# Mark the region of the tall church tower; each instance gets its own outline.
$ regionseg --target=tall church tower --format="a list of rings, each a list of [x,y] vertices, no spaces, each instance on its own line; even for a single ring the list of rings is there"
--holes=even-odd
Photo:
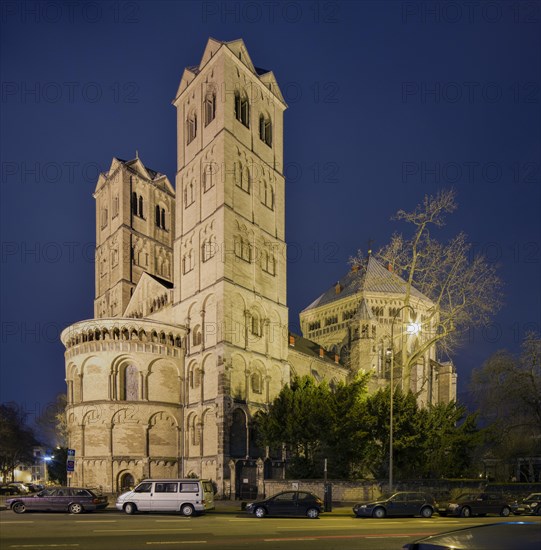
[[[95,318],[123,316],[133,291],[144,271],[169,282],[173,280],[172,250],[175,226],[174,212],[175,200],[174,190],[166,176],[144,166],[138,157],[128,162],[114,157],[109,172],[100,174],[94,195],[96,202],[96,252],[95,269],[96,291],[94,306]]]
[[[185,69],[174,104],[177,108],[178,156],[174,285],[174,321],[189,329],[186,362],[186,475],[192,470],[214,479],[227,469],[230,459],[261,456],[250,436],[250,418],[254,412],[271,401],[289,379],[287,359],[287,336],[285,214],[285,183],[283,173],[283,115],[286,105],[272,72],[254,67],[242,40],[224,43],[210,38],[199,66]]]

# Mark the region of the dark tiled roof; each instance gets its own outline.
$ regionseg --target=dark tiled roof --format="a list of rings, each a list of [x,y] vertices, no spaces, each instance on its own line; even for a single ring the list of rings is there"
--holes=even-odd
[[[154,170],[143,164],[145,168],[152,180],[154,180],[158,178],[163,177],[163,174],[155,170]],[[130,168],[131,168],[133,164],[137,162],[138,160],[142,162],[140,158],[133,159],[128,161],[115,157],[117,160],[126,166]]]
[[[361,292],[374,292],[404,295],[407,283],[395,273],[387,269],[378,261],[372,256],[370,256],[366,265],[359,267],[358,271],[351,270],[346,276],[341,279],[302,311],[305,311],[340,300],[346,297],[354,295]],[[413,287],[411,295],[426,300],[429,299]],[[340,293],[336,291],[337,285],[340,285]]]
[[[289,348],[294,349],[299,352],[312,357],[318,358],[327,362],[335,364],[334,357],[334,352],[329,352],[324,349],[324,353],[323,357],[320,357],[320,353],[319,351],[322,346],[319,344],[294,333],[289,332],[289,336],[295,338],[295,345]]]
[[[162,278],[158,276],[146,272],[148,275],[154,279],[163,286],[169,289],[173,289],[174,285],[173,283]]]

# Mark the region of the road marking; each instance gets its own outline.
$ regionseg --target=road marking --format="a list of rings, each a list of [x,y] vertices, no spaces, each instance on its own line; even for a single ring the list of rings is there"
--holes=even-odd
[[[150,527],[147,529],[94,529],[94,533],[132,533],[136,531],[193,531],[193,529],[185,528],[187,529],[164,529],[161,527]]]
[[[192,541],[164,541],[150,542],[146,542],[147,545],[159,545],[178,544],[206,544],[207,542],[208,541],[198,540],[194,540]]]
[[[74,522],[79,523],[117,523],[118,520],[77,520]]]
[[[11,524],[20,524],[22,523],[27,524],[34,523],[34,521],[2,521],[1,523],[2,525]]]
[[[316,538],[304,537],[300,537],[296,538],[290,537],[292,538],[281,538],[263,539],[264,542],[274,542],[293,541],[312,541],[319,540]]]
[[[10,545],[10,548],[44,548],[55,547],[53,548],[62,547],[77,547],[80,545],[78,544],[30,544],[26,545]]]

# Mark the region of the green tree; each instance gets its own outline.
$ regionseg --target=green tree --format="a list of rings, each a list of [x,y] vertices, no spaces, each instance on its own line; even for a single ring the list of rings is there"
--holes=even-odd
[[[340,383],[331,394],[329,406],[330,414],[330,428],[324,443],[324,449],[323,453],[328,460],[329,476],[338,478],[353,479],[364,477],[367,473],[366,464],[371,462],[373,455],[369,433],[366,427],[368,423],[367,398],[367,386],[369,375],[360,373],[350,383]]]
[[[273,447],[285,445],[291,460],[288,472],[294,477],[313,477],[319,473],[321,458],[320,453],[323,443],[327,439],[330,426],[330,388],[324,383],[317,385],[311,377],[306,376],[301,378],[294,378],[289,386],[285,386],[266,412],[261,410],[256,414],[254,420],[261,444]]]
[[[479,430],[476,424],[477,414],[468,414],[465,407],[454,402],[438,404],[421,410],[421,427],[423,435],[422,453],[423,457],[419,467],[423,477],[430,478],[452,477],[450,478],[467,477],[471,472],[471,468],[474,461],[476,449],[483,443],[483,432]]]
[[[520,458],[531,456],[539,456],[541,452],[541,340],[538,335],[528,334],[523,343],[521,355],[517,356],[506,351],[498,351],[485,362],[482,367],[473,371],[470,387],[476,401],[481,419],[487,424],[488,433],[486,451],[489,456],[507,462]]]
[[[33,461],[33,447],[38,444],[35,437],[32,429],[26,425],[26,414],[15,404],[8,403],[0,405],[0,471],[5,482],[14,480],[14,470],[21,464],[31,464]]]
[[[51,458],[47,463],[48,476],[50,481],[62,485],[66,485],[67,481],[67,472],[66,468],[67,456],[67,447],[56,447]]]

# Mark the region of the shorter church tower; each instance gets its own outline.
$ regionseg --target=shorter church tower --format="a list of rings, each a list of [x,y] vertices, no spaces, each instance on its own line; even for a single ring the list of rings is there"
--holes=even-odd
[[[96,242],[95,271],[96,291],[94,305],[95,318],[118,317],[123,315],[136,285],[144,271],[171,283],[173,276],[172,253],[175,227],[174,221],[175,192],[167,177],[147,167],[146,168],[138,157],[130,161],[114,158],[108,172],[100,174],[94,195],[96,202]]]

